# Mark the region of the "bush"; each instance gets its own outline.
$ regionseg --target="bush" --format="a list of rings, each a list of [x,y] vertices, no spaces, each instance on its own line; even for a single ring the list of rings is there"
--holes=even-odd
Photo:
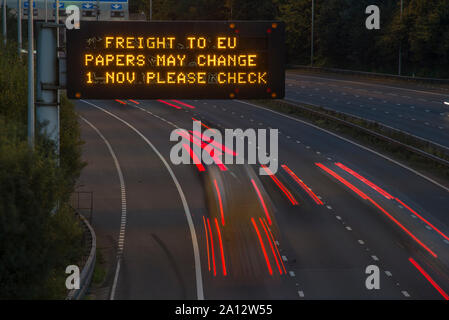
[[[59,269],[57,273],[63,275],[66,265],[76,263],[80,253],[82,233],[75,219],[64,203],[54,216],[52,212],[59,200],[60,186],[64,185],[64,178],[56,164],[56,160],[41,150],[31,151],[26,142],[21,139],[10,139],[20,135],[11,133],[18,129],[9,127],[2,121],[1,125],[3,129],[0,134],[0,201],[0,277],[0,298],[39,298],[48,297],[45,288],[51,287],[54,270]]]
[[[26,122],[27,114],[26,91],[27,86],[26,59],[18,60],[17,49],[11,41],[7,48],[1,48],[0,53],[0,259],[0,299],[47,299],[64,298],[66,294],[65,283],[65,269],[67,265],[79,263],[83,252],[82,231],[77,218],[67,203],[83,165],[80,159],[81,151],[80,131],[73,105],[63,96],[60,111],[61,128],[59,165],[53,144],[45,137],[37,135],[35,150],[29,148],[26,137]]]

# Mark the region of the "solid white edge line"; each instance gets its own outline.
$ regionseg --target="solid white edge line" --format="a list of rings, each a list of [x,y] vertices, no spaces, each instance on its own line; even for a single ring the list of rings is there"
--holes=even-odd
[[[126,209],[126,191],[123,174],[119,163],[115,153],[112,148],[112,147],[108,141],[99,130],[90,122],[86,119],[80,115],[80,118],[88,124],[100,137],[106,145],[113,159],[119,178],[120,182],[121,194],[121,222],[120,226],[119,237],[120,247],[118,247],[117,263],[116,268],[115,274],[111,291],[110,296],[110,300],[114,300],[115,293],[117,284],[120,267],[121,258],[122,258],[123,249],[125,234],[127,210]]]
[[[121,258],[117,260],[116,271],[114,277],[112,289],[111,288],[110,300],[114,300],[115,293],[117,284],[118,282],[118,277],[120,269],[121,262]]]
[[[201,265],[199,251],[198,242],[195,229],[193,224],[193,220],[183,191],[181,186],[170,166],[162,155],[152,143],[137,129],[131,125],[131,124],[112,113],[92,103],[85,100],[79,100],[94,107],[104,112],[114,118],[118,120],[130,128],[136,133],[147,143],[160,159],[163,163],[168,171],[177,189],[182,202],[185,214],[188,224],[192,240],[192,244],[194,253],[197,293],[197,300],[204,300],[203,281],[202,282]]]
[[[400,166],[405,169],[406,169],[415,174],[441,188],[448,192],[449,192],[449,188],[444,186],[430,178],[403,164],[367,147],[366,147],[348,139],[338,135],[332,132],[325,129],[319,127],[315,125],[299,119],[279,112],[260,106],[247,102],[240,100],[235,100],[235,101],[268,111],[276,114],[307,125],[327,133],[340,139],[350,143],[379,156],[395,164]]]

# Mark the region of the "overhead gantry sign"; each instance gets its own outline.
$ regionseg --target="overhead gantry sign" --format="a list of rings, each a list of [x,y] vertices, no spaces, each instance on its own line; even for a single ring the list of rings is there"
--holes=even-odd
[[[106,99],[126,98],[143,99],[171,98],[176,99],[222,99],[237,98],[246,99],[283,98],[285,89],[284,54],[284,23],[276,21],[238,21],[232,22],[222,21],[118,22],[82,21],[80,29],[67,30],[67,90],[69,98]]]

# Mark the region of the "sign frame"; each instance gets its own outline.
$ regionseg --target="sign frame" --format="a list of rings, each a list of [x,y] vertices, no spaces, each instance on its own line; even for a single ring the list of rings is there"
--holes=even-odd
[[[283,98],[285,94],[285,24],[280,21],[156,21],[152,22],[140,21],[81,21],[80,29],[67,30],[67,93],[69,98],[76,99],[237,99],[264,99]],[[254,69],[238,67],[203,67],[207,74],[207,84],[182,84],[168,85],[134,82],[130,85],[123,83],[106,84],[96,80],[90,80],[90,84],[86,83],[87,68],[83,56],[88,53],[97,54],[139,52],[113,48],[106,52],[103,47],[105,37],[176,36],[176,41],[185,40],[189,35],[207,38],[208,48],[204,50],[178,47],[180,43],[176,47],[156,52],[187,53],[193,56],[199,52],[214,54],[224,53],[214,45],[215,38],[221,36],[237,38],[237,44],[235,51],[228,49],[227,53],[242,54],[256,53],[259,64]],[[254,85],[248,81],[237,83],[218,84],[216,78],[217,73],[248,72],[252,70],[253,75],[258,70],[258,83]],[[175,67],[173,71],[182,72],[189,70],[204,70],[200,67],[189,64],[182,67]],[[148,70],[164,71],[171,68],[158,67],[148,65]],[[104,78],[100,71],[100,77],[95,75],[94,79],[100,79]],[[112,69],[108,71],[121,70],[126,71],[128,68]],[[95,66],[91,70],[106,70]],[[150,49],[146,48],[143,52],[148,53]],[[135,70],[143,71],[143,69],[129,68]],[[266,77],[261,76],[266,71]],[[89,79],[93,78],[90,73]]]

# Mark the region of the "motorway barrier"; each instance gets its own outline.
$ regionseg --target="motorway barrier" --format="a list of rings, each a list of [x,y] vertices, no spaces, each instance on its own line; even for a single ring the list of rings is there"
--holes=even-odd
[[[390,74],[382,73],[369,72],[349,70],[345,69],[331,68],[319,67],[315,67],[300,65],[287,65],[287,68],[295,69],[299,69],[318,72],[325,72],[341,74],[352,75],[364,76],[371,77],[392,79],[399,80],[403,80],[415,82],[422,82],[443,85],[449,85],[449,79],[444,79],[421,77],[416,77],[402,76]]]
[[[349,127],[354,128],[391,144],[398,146],[418,155],[436,162],[449,168],[449,161],[433,154],[431,154],[420,149],[387,136],[354,123],[326,113],[322,111],[316,110],[316,108],[320,108],[326,111],[331,112],[337,115],[341,115],[350,119],[362,121],[375,125],[383,130],[398,134],[405,135],[409,138],[414,140],[419,143],[426,145],[439,151],[449,156],[449,149],[445,147],[427,140],[420,138],[410,134],[384,125],[374,121],[368,120],[348,114],[325,108],[308,104],[307,105],[301,105],[300,102],[284,99],[283,102],[287,104],[306,111],[318,116],[334,122],[342,124]]]
[[[94,231],[87,219],[77,211],[75,211],[80,220],[82,221],[84,229],[84,234],[85,238],[90,245],[90,250],[85,263],[82,270],[80,274],[80,288],[70,290],[65,300],[79,300],[83,298],[87,291],[90,285],[94,270],[96,261],[96,236]]]

